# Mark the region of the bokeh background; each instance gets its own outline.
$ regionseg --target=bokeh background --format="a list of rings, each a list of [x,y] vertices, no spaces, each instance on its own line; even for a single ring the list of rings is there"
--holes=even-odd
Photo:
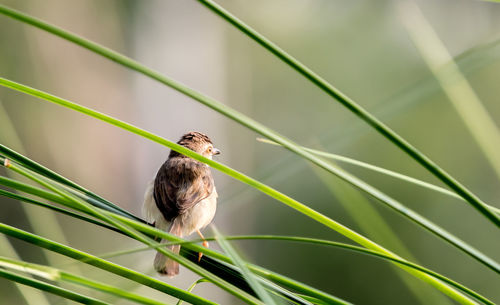
[[[116,50],[220,101],[304,145],[358,159],[440,185],[438,181],[397,148],[285,64],[197,2],[176,0],[126,1],[0,0],[4,4],[28,13]],[[109,114],[174,141],[187,131],[197,130],[208,134],[223,153],[217,160],[266,183],[355,230],[366,233],[379,243],[395,249],[394,238],[383,235],[384,229],[370,224],[372,208],[386,220],[389,230],[419,262],[500,302],[499,276],[402,217],[281,148],[256,141],[258,135],[173,90],[64,40],[0,15],[0,75]],[[421,57],[402,22],[398,1],[218,0],[221,5],[289,52],[354,100],[372,112],[491,205],[499,206],[499,179]],[[168,149],[91,118],[4,88],[0,88],[0,141],[140,216],[144,188],[167,157]],[[271,241],[242,241],[233,243],[245,259],[299,280],[357,304],[420,304],[424,301],[415,292],[422,288],[433,304],[454,304],[422,284],[402,274],[385,262],[336,249]],[[500,118],[499,88],[500,70],[500,48],[468,50],[500,38],[500,4],[478,1],[424,1],[416,2],[452,55],[469,54],[460,67],[495,122]],[[220,204],[214,223],[225,234],[278,234],[316,237],[339,241],[348,240],[278,202],[215,171]],[[461,201],[348,165],[344,168],[390,195],[499,261],[500,235],[497,229],[470,207]],[[96,254],[135,248],[140,244],[88,224],[0,197],[1,221]],[[11,240],[19,255],[27,261],[46,263],[117,283],[161,300],[174,301],[150,289],[139,288],[119,278],[53,254],[44,254],[36,247]],[[111,259],[151,275],[154,252],[150,251]],[[223,304],[239,304],[238,300],[204,282],[194,292]],[[23,300],[11,282],[0,280],[0,304],[23,304]],[[164,280],[185,289],[198,277],[184,268],[179,277]],[[64,304],[62,299],[48,295],[51,304]],[[116,299],[115,304],[129,304]]]

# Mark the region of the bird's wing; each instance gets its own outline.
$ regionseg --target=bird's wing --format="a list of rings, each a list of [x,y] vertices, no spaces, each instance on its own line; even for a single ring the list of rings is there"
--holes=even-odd
[[[176,217],[206,198],[212,193],[214,184],[209,168],[205,165],[193,159],[182,157],[180,158],[171,158],[165,162],[158,172],[154,185],[154,197],[157,206],[165,218],[169,221]]]

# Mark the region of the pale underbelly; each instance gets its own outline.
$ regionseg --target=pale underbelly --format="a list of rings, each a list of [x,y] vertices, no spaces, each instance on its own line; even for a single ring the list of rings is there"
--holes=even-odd
[[[181,215],[176,220],[180,220],[182,223],[183,232],[183,236],[187,236],[194,232],[203,228],[210,224],[213,219],[215,215],[216,209],[217,194],[215,189],[210,196],[201,201]]]

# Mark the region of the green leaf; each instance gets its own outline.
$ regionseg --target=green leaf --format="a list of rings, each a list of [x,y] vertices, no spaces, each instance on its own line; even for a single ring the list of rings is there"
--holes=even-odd
[[[0,266],[10,269],[24,272],[54,281],[59,282],[67,282],[83,286],[117,296],[120,298],[131,300],[137,303],[151,305],[164,305],[164,303],[133,293],[124,290],[114,286],[109,285],[84,277],[80,276],[55,268],[43,265],[28,263],[6,258],[0,256]]]
[[[72,300],[83,304],[102,305],[111,305],[109,304],[86,296],[48,283],[38,280],[23,276],[17,274],[0,268],[0,277],[26,285],[44,291],[60,296],[66,299]]]
[[[162,281],[152,278],[141,273],[127,268],[114,263],[109,262],[87,253],[33,234],[5,224],[0,223],[0,232],[7,235],[33,244],[38,246],[58,253],[65,256],[81,261],[85,263],[118,275],[128,279],[173,296],[184,300],[192,304],[198,304],[203,305],[210,304],[215,305],[215,303],[183,290],[170,285]]]

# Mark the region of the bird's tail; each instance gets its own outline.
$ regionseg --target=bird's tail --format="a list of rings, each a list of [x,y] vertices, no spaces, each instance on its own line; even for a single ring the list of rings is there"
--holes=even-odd
[[[154,267],[157,272],[163,275],[168,275],[166,276],[172,277],[179,274],[179,266],[178,262],[168,258],[160,252],[157,252],[154,262]],[[180,219],[175,219],[170,226],[169,233],[176,236],[182,237],[182,232],[181,228]],[[174,245],[166,247],[175,254],[179,254],[180,249],[181,245]],[[161,241],[164,242],[164,240]]]

